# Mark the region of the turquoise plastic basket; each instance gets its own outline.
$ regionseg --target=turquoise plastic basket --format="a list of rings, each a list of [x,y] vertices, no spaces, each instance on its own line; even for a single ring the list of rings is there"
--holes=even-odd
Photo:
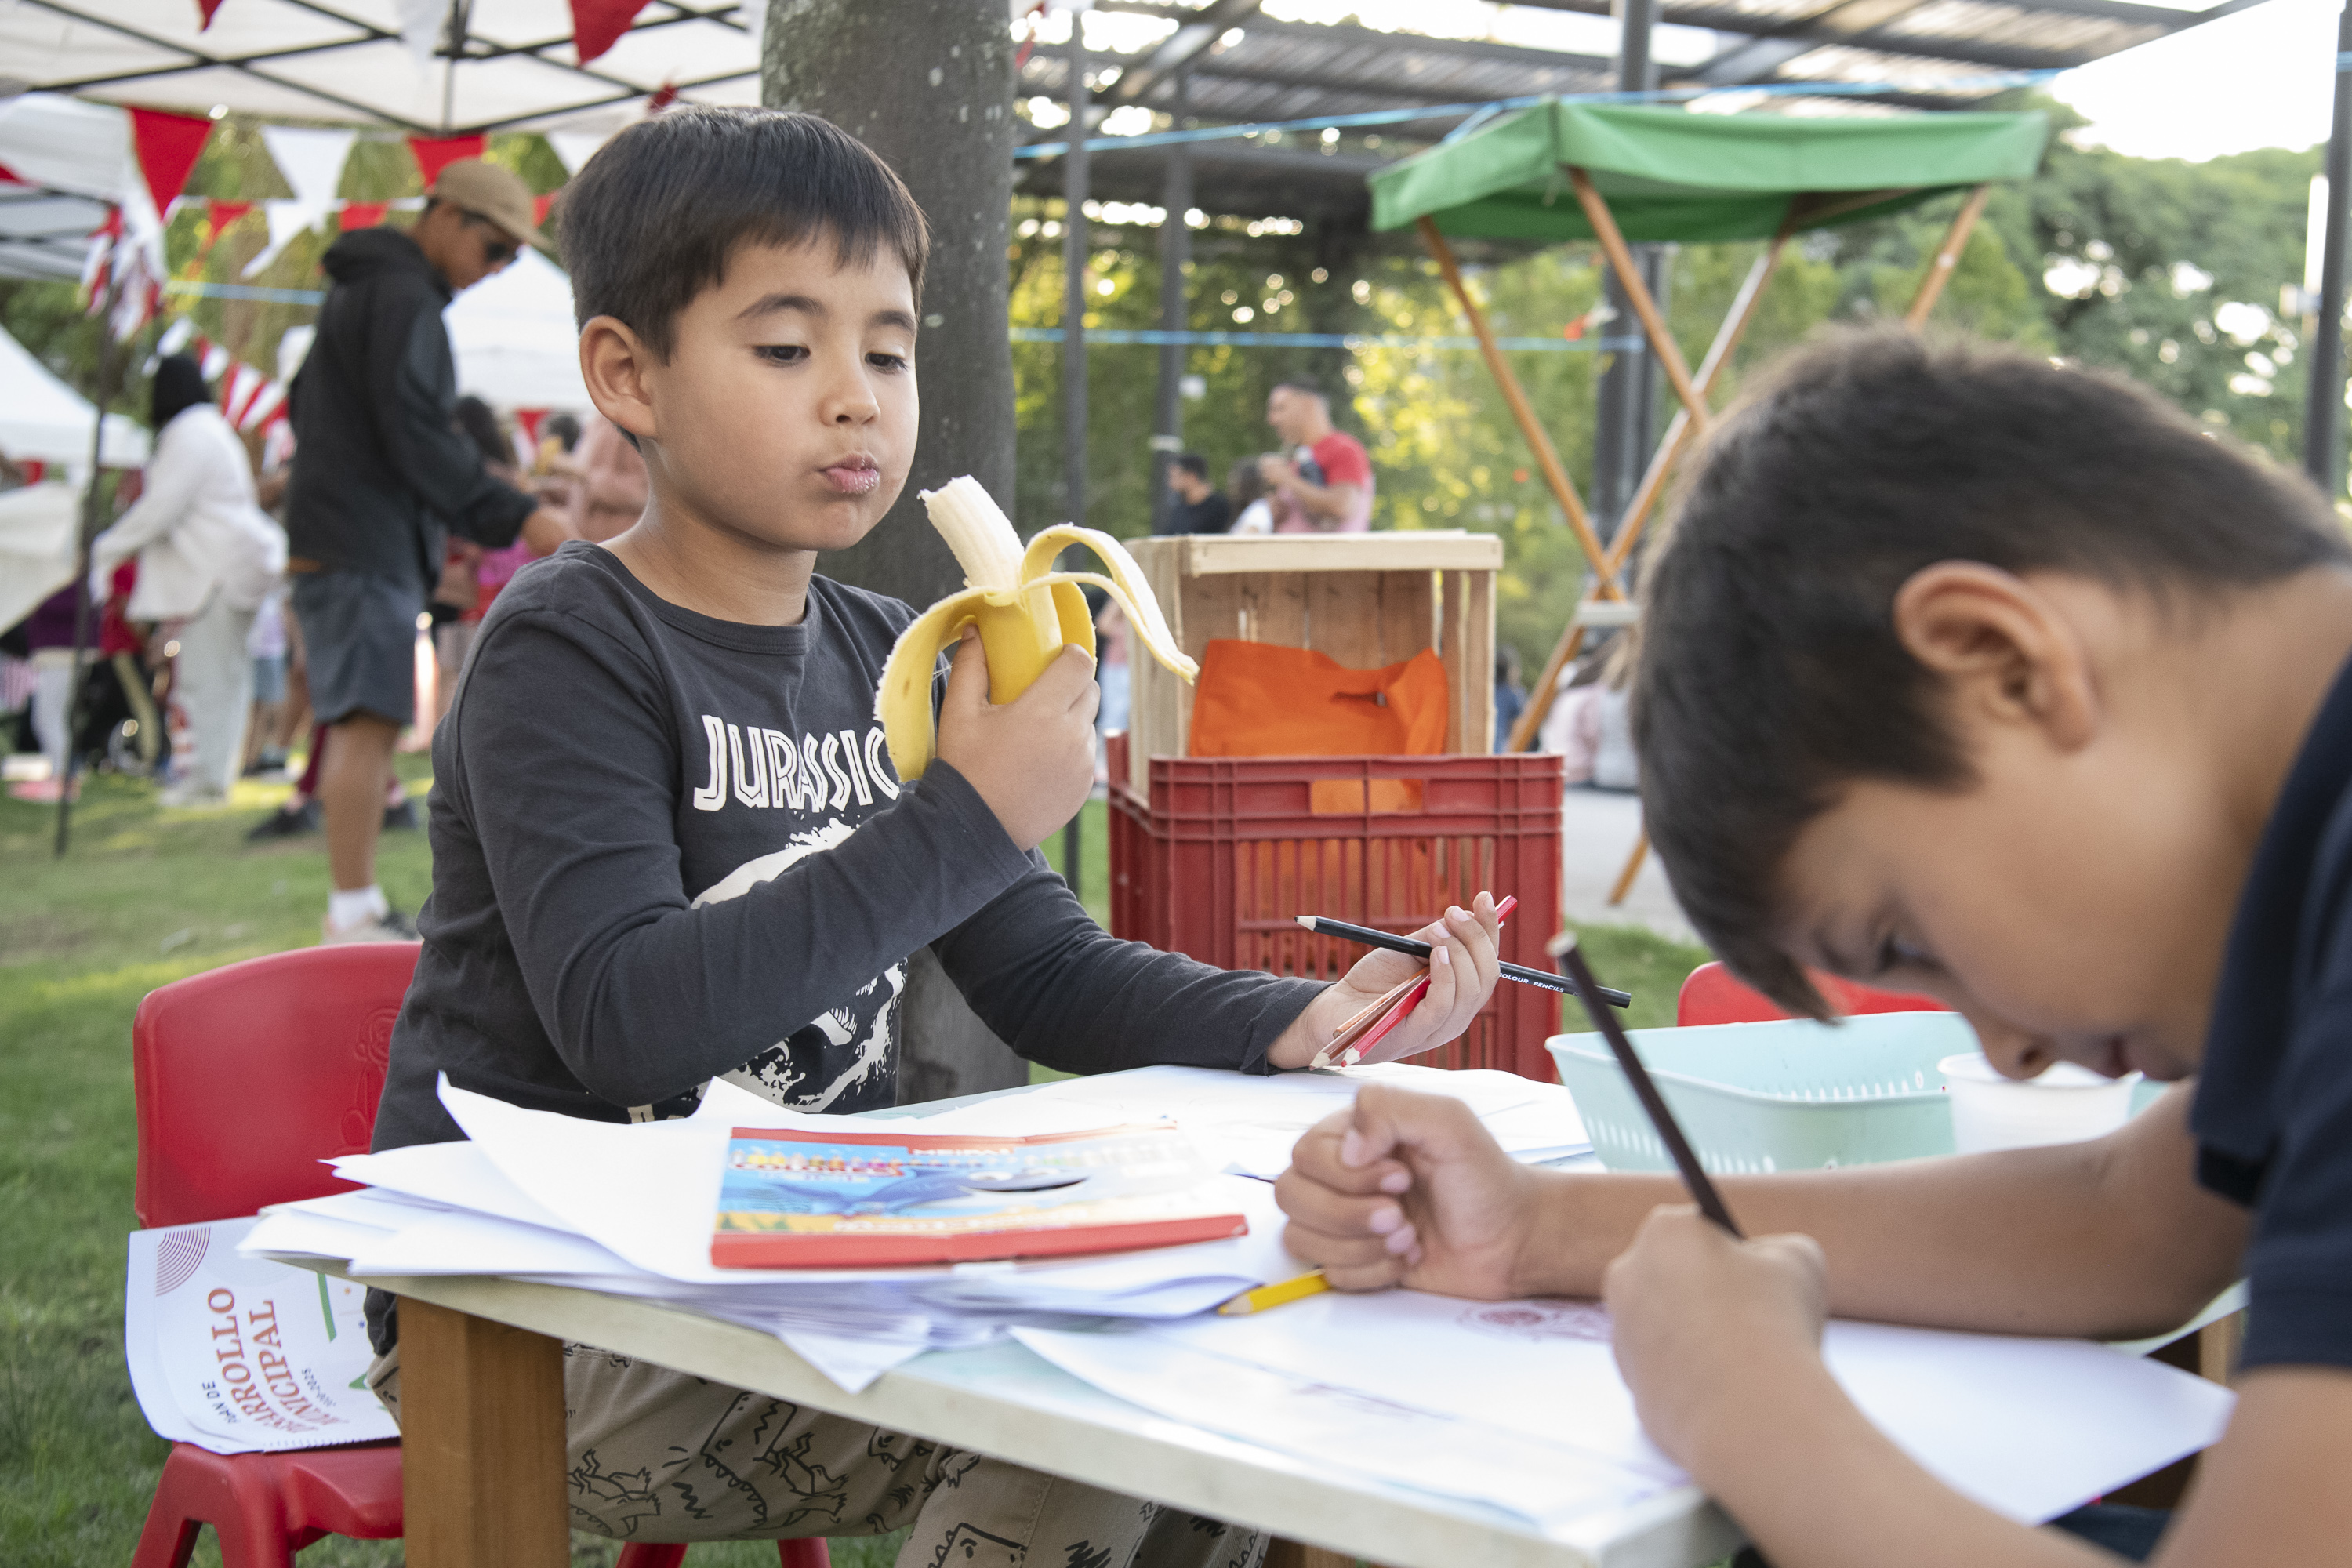
[[[1835,1026],[1795,1020],[1633,1031],[1631,1039],[1706,1169],[1719,1174],[1835,1167],[1951,1153],[1954,1149],[1950,1115],[1937,1064],[1942,1058],[1979,1048],[1974,1032],[1957,1013],[1859,1015]],[[1547,1043],[1602,1164],[1612,1170],[1668,1170],[1673,1165],[1601,1036],[1580,1034],[1552,1037]]]

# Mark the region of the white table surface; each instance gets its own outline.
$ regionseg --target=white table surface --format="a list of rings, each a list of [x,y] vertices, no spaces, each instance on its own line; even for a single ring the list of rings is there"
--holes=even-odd
[[[929,1352],[886,1373],[860,1394],[846,1393],[769,1333],[664,1305],[575,1288],[491,1277],[370,1278],[365,1284],[485,1319],[601,1348],[955,1447],[964,1447],[1397,1568],[1699,1568],[1732,1554],[1744,1542],[1736,1525],[1693,1487],[1663,1494],[1632,1509],[1601,1511],[1556,1540],[1496,1508],[1348,1476],[1342,1456],[1323,1466],[1171,1420],[1098,1391],[1012,1342],[974,1350]],[[872,1114],[883,1118],[932,1113],[992,1094]],[[2233,1290],[2188,1326],[2190,1331],[2243,1304]],[[340,1273],[312,1257],[281,1256],[282,1263]],[[1598,1167],[1590,1154],[1558,1164]],[[2129,1349],[2152,1349],[2187,1330]]]
[[[578,1289],[488,1277],[371,1278],[366,1284],[493,1321],[603,1348],[946,1444],[978,1451],[1400,1568],[1698,1568],[1732,1553],[1742,1539],[1728,1520],[1693,1488],[1581,1521],[1569,1541],[1548,1540],[1496,1509],[1347,1477],[1342,1461],[1322,1467],[1164,1418],[1097,1391],[1011,1342],[975,1350],[929,1352],[885,1374],[861,1394],[845,1393],[769,1333],[673,1308]],[[315,1258],[286,1257],[285,1263],[334,1271]]]

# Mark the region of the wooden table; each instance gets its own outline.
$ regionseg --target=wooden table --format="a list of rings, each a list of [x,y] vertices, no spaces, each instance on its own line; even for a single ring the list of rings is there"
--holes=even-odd
[[[768,1333],[668,1307],[571,1288],[489,1278],[370,1279],[401,1297],[406,1560],[412,1568],[564,1568],[570,1562],[560,1342],[577,1339],[627,1355],[1276,1533],[1289,1540],[1402,1568],[1699,1568],[1730,1554],[1742,1540],[1733,1524],[1693,1488],[1581,1522],[1570,1542],[1549,1541],[1499,1510],[1340,1476],[1323,1467],[1163,1418],[1102,1394],[1010,1342],[977,1350],[927,1352],[856,1394],[845,1393]],[[320,1268],[318,1260],[287,1257],[285,1262]],[[1294,1565],[1323,1554],[1293,1554]]]

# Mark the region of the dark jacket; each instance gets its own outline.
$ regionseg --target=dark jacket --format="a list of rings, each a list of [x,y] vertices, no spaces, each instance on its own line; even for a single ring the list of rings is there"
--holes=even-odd
[[[488,475],[478,449],[452,426],[457,387],[443,313],[453,293],[407,234],[374,227],[342,236],[328,249],[323,264],[331,282],[289,402],[297,443],[286,508],[290,554],[326,569],[361,572],[413,584],[423,600],[439,576],[447,530],[493,548],[511,543],[536,504],[531,498]]]

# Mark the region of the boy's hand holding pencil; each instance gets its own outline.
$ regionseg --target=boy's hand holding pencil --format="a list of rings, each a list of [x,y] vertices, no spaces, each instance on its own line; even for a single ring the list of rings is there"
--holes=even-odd
[[[1268,1052],[1272,1067],[1291,1070],[1334,1059],[1330,1046],[1352,1026],[1362,1034],[1402,1002],[1416,984],[1426,978],[1427,990],[1359,1055],[1360,1062],[1392,1061],[1418,1054],[1459,1038],[1488,999],[1499,977],[1501,911],[1490,893],[1480,892],[1467,910],[1456,905],[1413,935],[1432,947],[1429,961],[1381,949],[1371,950],[1299,1016]]]
[[[1548,1177],[1507,1156],[1464,1101],[1371,1082],[1360,1088],[1352,1104],[1309,1129],[1294,1149],[1292,1165],[1276,1182],[1276,1198],[1288,1218],[1283,1244],[1294,1255],[1319,1266],[1331,1289],[1359,1292],[1399,1285],[1479,1300],[1551,1292],[1556,1281],[1527,1273],[1527,1258],[1542,1257],[1533,1241],[1538,1189]]]

